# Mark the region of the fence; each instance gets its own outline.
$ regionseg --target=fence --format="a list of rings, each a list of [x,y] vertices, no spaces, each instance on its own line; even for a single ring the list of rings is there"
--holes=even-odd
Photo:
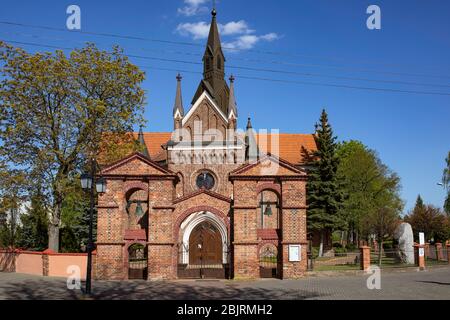
[[[367,270],[372,265],[376,265],[383,269],[394,268],[403,268],[418,267],[422,268],[426,265],[430,266],[450,263],[449,258],[450,244],[443,245],[439,243],[435,245],[428,244],[423,246],[425,256],[421,263],[418,254],[418,245],[406,250],[400,250],[399,248],[385,249],[383,248],[380,256],[378,251],[366,246],[362,246],[359,252],[334,253],[334,255],[329,257],[315,257],[309,249],[308,255],[308,271],[329,271],[352,270]]]
[[[87,261],[87,253],[56,253],[48,249],[42,252],[28,251],[13,249],[0,249],[0,271],[7,272],[14,272],[21,273],[44,276],[65,277],[70,275],[67,271],[69,266],[78,266],[80,269],[80,275],[81,279],[86,279]],[[93,265],[95,270],[95,250],[93,253]]]
[[[431,265],[446,264],[449,262],[448,259],[448,247],[445,245],[440,244],[442,243],[437,243],[435,244],[426,244],[425,247],[425,258],[426,264]]]

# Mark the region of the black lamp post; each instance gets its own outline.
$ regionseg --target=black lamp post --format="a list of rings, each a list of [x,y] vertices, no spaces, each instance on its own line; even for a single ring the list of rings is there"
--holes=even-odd
[[[93,222],[94,200],[95,193],[94,186],[98,194],[105,193],[106,191],[106,180],[101,177],[95,180],[97,162],[96,164],[95,159],[91,159],[91,173],[85,173],[81,175],[81,183],[82,189],[90,191],[90,202],[89,225],[89,232],[87,248],[88,257],[87,266],[86,282],[86,286],[85,290],[86,294],[91,294],[92,253],[94,245],[93,242]]]

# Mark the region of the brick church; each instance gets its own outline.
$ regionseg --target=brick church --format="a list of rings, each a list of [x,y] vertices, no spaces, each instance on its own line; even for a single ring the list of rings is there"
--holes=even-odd
[[[231,279],[273,277],[285,279],[301,277],[307,269],[307,244],[305,188],[307,176],[302,164],[301,149],[316,150],[313,134],[255,133],[249,118],[246,130],[237,130],[238,111],[232,75],[227,83],[225,76],[225,57],[221,45],[214,9],[209,34],[203,58],[203,76],[188,108],[183,104],[180,74],[176,78],[176,94],[172,114],[174,126],[172,132],[160,133],[137,133],[136,137],[144,147],[142,152],[132,154],[121,160],[103,167],[100,174],[107,180],[107,191],[98,198],[97,251],[94,276],[99,279],[136,279],[219,278]]]

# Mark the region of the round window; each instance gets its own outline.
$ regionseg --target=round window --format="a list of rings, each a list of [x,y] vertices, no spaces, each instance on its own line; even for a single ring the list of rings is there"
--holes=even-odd
[[[205,171],[203,172],[202,172],[198,175],[196,180],[196,184],[199,189],[205,189],[210,190],[214,187],[215,183],[215,180],[212,174],[206,171]]]

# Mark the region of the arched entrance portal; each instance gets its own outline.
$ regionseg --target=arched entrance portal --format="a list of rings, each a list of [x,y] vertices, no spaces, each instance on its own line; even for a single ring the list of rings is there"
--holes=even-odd
[[[178,267],[178,278],[228,278],[229,268],[228,258],[229,256],[229,245],[227,225],[221,219],[213,213],[205,211],[191,214],[180,224]]]

